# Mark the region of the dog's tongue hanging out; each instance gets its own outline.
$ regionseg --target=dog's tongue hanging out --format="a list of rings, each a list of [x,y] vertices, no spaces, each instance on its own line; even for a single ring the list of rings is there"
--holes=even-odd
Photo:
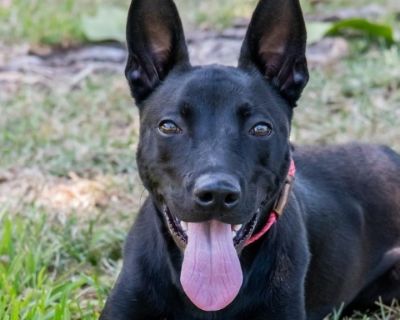
[[[181,272],[181,283],[186,294],[193,303],[199,308],[205,311],[215,311],[223,309],[232,302],[237,295],[242,285],[243,277],[239,259],[233,244],[232,236],[231,225],[212,220],[212,221],[201,223],[189,223],[187,232],[188,238],[188,243],[184,255],[184,259]]]

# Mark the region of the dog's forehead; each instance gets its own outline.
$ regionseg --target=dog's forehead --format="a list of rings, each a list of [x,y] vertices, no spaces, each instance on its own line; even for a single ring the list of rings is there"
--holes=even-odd
[[[240,108],[245,105],[266,111],[267,109],[276,110],[277,108],[281,109],[279,105],[285,104],[278,94],[260,74],[251,70],[245,70],[233,67],[217,65],[204,66],[206,67],[195,68],[189,73],[181,84],[180,99],[194,106],[201,106],[205,103],[210,106],[229,108]]]
[[[233,67],[218,65],[207,65],[209,66],[198,67],[194,68],[187,80],[184,88],[186,92],[201,91],[210,91],[224,93],[220,90],[232,91],[233,90],[244,90],[248,86],[249,76],[241,70]]]
[[[151,117],[163,113],[173,113],[179,110],[184,106],[193,109],[200,109],[204,114],[207,110],[211,112],[217,109],[222,111],[227,109],[239,111],[243,107],[251,107],[262,113],[271,112],[276,112],[282,108],[283,101],[268,83],[259,73],[252,70],[245,70],[233,67],[218,65],[208,65],[210,66],[192,67],[189,69],[177,70],[170,75],[163,83],[157,91],[147,100],[145,108],[142,108],[142,115],[146,115]]]
[[[199,106],[205,103],[215,106],[223,106],[230,107],[242,105],[246,103],[250,103],[256,99],[257,92],[256,88],[262,86],[262,95],[265,96],[266,84],[261,78],[253,77],[246,71],[232,67],[216,65],[209,65],[211,66],[197,67],[194,68],[183,76],[184,80],[179,83],[179,99],[188,103],[194,106]]]

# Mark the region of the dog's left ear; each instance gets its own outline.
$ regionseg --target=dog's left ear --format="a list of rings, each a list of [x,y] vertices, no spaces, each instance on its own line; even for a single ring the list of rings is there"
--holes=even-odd
[[[188,53],[181,21],[176,6],[172,0],[133,0],[129,10],[127,26],[127,42],[129,54],[125,72],[128,81],[133,95],[138,105],[159,85],[174,67],[190,65],[189,60]]]
[[[239,62],[239,67],[244,68],[255,66],[272,85],[276,87],[292,106],[295,106],[309,78],[305,54],[306,46],[306,31],[305,24],[299,0],[260,0],[251,20],[241,51]]]

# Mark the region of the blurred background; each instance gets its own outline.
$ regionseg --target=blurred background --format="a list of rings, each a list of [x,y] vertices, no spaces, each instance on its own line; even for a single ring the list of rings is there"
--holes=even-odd
[[[0,0],[0,319],[97,319],[105,298],[121,266],[121,247],[127,231],[146,195],[137,176],[135,160],[135,150],[138,138],[138,115],[123,75],[126,53],[124,45],[125,22],[129,0]],[[303,0],[303,5],[309,32],[308,56],[311,72],[311,80],[296,110],[292,138],[295,144],[316,144],[343,143],[356,140],[388,144],[400,152],[400,49],[399,42],[400,20],[400,2],[396,0],[336,0]],[[214,63],[235,64],[250,15],[256,4],[256,0],[178,0],[177,4],[184,22],[193,62],[197,64]],[[356,315],[352,319],[400,319],[400,310],[395,302],[392,306],[379,306],[379,313]]]

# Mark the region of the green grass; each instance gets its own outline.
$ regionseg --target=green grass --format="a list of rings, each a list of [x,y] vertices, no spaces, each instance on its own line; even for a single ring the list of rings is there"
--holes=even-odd
[[[82,39],[83,35],[77,22],[77,18],[80,14],[80,8],[77,1],[69,0],[56,2],[52,1],[33,1],[15,0],[10,7],[0,8],[0,18],[3,22],[0,26],[0,38],[8,40],[23,39],[27,39],[33,42],[43,42],[51,44],[65,43]]]
[[[128,228],[143,198],[134,159],[138,136],[138,116],[121,73],[105,72],[92,74],[73,89],[66,85],[20,84],[0,91],[0,320],[27,319],[97,319],[105,298],[117,275],[121,264],[121,247]],[[351,53],[349,57],[330,66],[312,69],[310,83],[296,111],[292,138],[297,143],[318,144],[339,143],[355,140],[388,144],[400,152],[400,50],[397,45],[391,48],[363,39],[351,40]],[[85,42],[80,23],[82,15],[93,13],[97,6],[111,3],[125,10],[130,2],[120,0],[110,1],[100,0],[32,1],[14,0],[9,8],[0,6],[0,39],[8,44],[17,45],[22,43],[63,45]],[[25,179],[2,182],[2,172],[22,172],[26,168],[39,171],[45,180],[59,179],[66,183],[71,182],[71,172],[87,179],[110,178],[111,200],[105,205],[85,210],[81,209],[65,211],[38,203],[31,193],[35,186],[35,181],[17,195],[21,196],[21,203],[9,203],[3,199],[13,196]],[[225,27],[234,19],[249,14],[256,0],[229,0],[211,1],[178,0],[187,21],[207,26]],[[381,306],[375,314],[354,315],[353,320],[387,320],[400,318],[398,305]],[[346,0],[335,2],[319,1],[318,6],[312,6],[309,1],[303,1],[308,12],[327,11],[351,4]],[[350,3],[356,7],[370,2],[364,0]],[[121,199],[135,199],[124,202],[121,206]],[[386,3],[382,0],[375,3]]]
[[[84,16],[95,14],[97,8],[102,5],[114,5],[126,11],[129,5],[129,1],[117,0],[108,1],[102,0],[64,0],[60,1],[42,0],[12,0],[12,5],[0,5],[0,18],[2,22],[0,25],[0,39],[9,43],[24,41],[28,41],[35,44],[43,43],[53,45],[60,45],[64,46],[79,43],[85,41],[85,36],[82,27],[81,21]]]
[[[22,212],[15,212],[1,211],[0,216],[0,319],[4,320],[25,319],[49,320],[80,319],[97,319],[104,299],[118,271],[120,264],[120,245],[125,235],[126,229],[123,225],[124,219],[122,214],[119,218],[117,224],[114,219],[107,218],[100,214],[82,222],[82,217],[70,216],[65,220],[53,217],[37,208],[28,207]]]

